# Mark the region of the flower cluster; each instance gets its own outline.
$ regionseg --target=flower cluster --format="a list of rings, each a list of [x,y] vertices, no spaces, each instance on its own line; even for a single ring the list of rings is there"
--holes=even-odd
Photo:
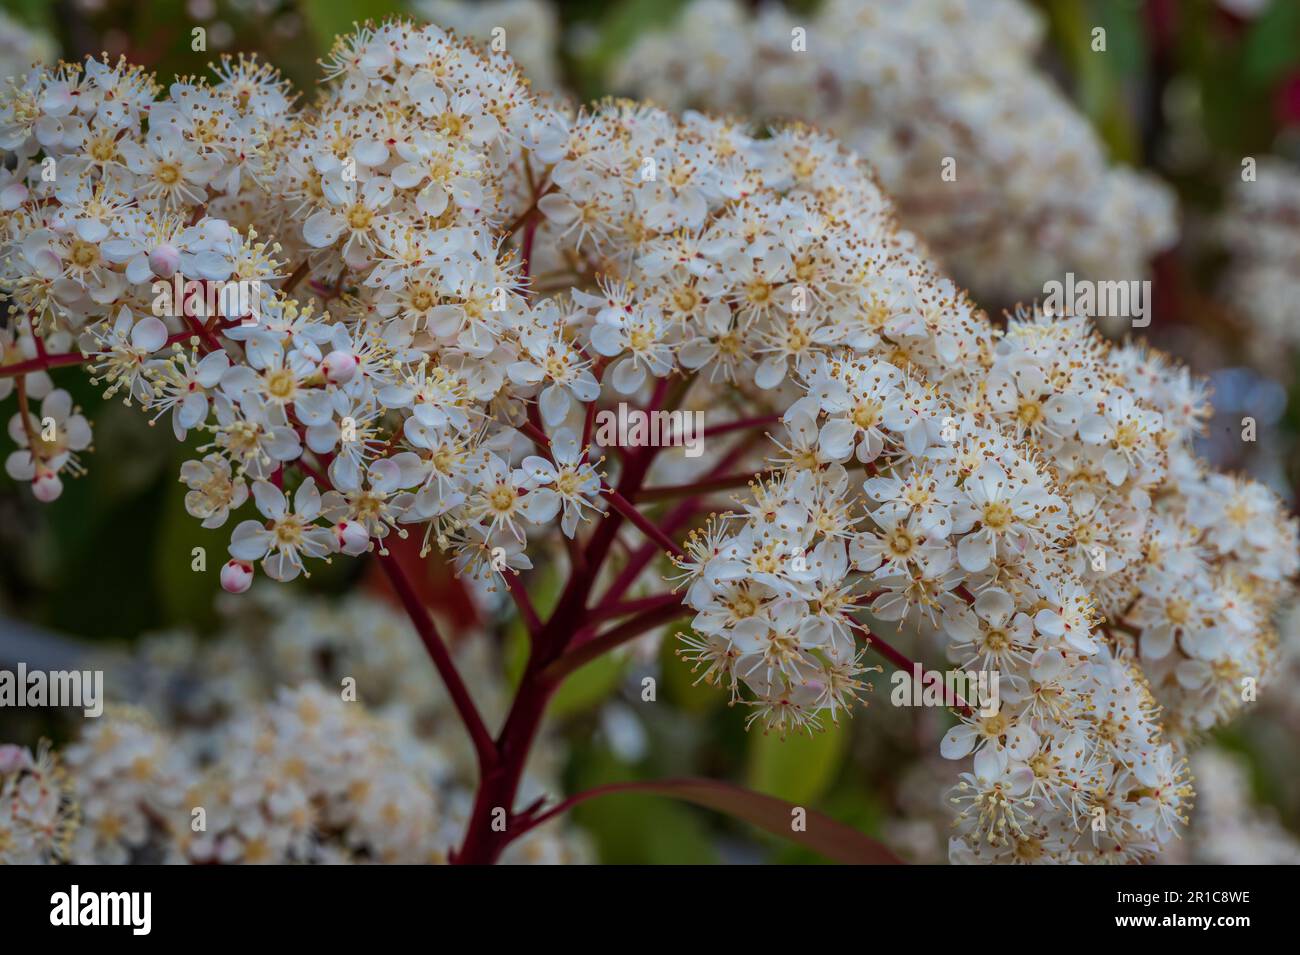
[[[1207,411],[1202,385],[1156,353],[1106,345],[1081,318],[1024,310],[996,325],[932,264],[860,160],[832,138],[795,124],[758,133],[743,123],[612,100],[578,111],[538,101],[504,56],[487,57],[436,27],[392,21],[341,37],[325,63],[327,84],[304,110],[272,70],[248,60],[223,60],[213,81],[178,81],[164,95],[140,70],[100,61],[32,73],[0,100],[0,142],[19,156],[0,221],[7,249],[0,280],[12,295],[21,456],[9,470],[43,493],[90,440],[62,391],[47,392],[38,419],[25,404],[48,368],[86,359],[101,385],[207,441],[181,471],[188,511],[210,529],[234,523],[222,586],[247,591],[256,571],[286,582],[337,555],[359,556],[413,530],[472,580],[515,588],[532,564],[608,550],[623,517],[644,535],[598,571],[613,601],[655,579],[654,549],[672,549],[678,598],[695,614],[682,653],[771,730],[811,729],[851,711],[864,689],[866,647],[900,660],[886,641],[904,630],[940,642],[956,667],[1001,675],[1001,706],[991,713],[961,699],[941,752],[969,764],[954,792],[956,861],[1130,861],[1151,858],[1187,818],[1186,739],[1240,705],[1240,681],[1265,676],[1268,619],[1296,570],[1296,530],[1273,497],[1246,481],[1206,474],[1186,447]],[[254,819],[293,818],[267,846],[298,858],[306,803],[345,830],[335,798],[356,782],[328,759],[295,767],[308,789],[267,790],[288,771],[211,800],[223,827],[253,797]],[[628,444],[592,451],[596,415],[627,404],[650,411],[701,410],[714,417],[701,458]],[[238,725],[248,742],[281,725],[298,752],[335,733],[368,747],[366,729],[302,690]],[[755,479],[735,510],[697,521],[698,496],[649,517],[676,480],[717,491],[738,471]],[[228,835],[195,851],[234,854],[263,830]],[[405,812],[418,802],[401,770],[391,786]],[[401,849],[373,834],[360,840],[374,857]],[[765,425],[777,432],[766,450],[753,437]],[[248,282],[254,294],[212,294]],[[670,535],[696,524],[682,548]]]
[[[36,63],[48,63],[57,57],[57,43],[43,31],[30,29],[20,23],[4,11],[0,11],[0,77],[7,77],[21,74]]]
[[[1225,294],[1259,335],[1251,336],[1266,352],[1280,342],[1293,347],[1300,343],[1300,311],[1297,307],[1297,240],[1300,234],[1300,173],[1291,162],[1274,157],[1266,157],[1259,162],[1253,178],[1232,183],[1228,204],[1218,228],[1225,247],[1231,250],[1231,261],[1225,283]]]
[[[146,638],[136,659],[113,662],[111,695],[132,705],[112,704],[102,719],[85,721],[77,740],[56,757],[44,746],[35,755],[17,746],[0,746],[0,794],[5,795],[0,831],[0,862],[154,863],[270,863],[443,862],[461,833],[472,799],[473,762],[448,726],[452,713],[408,622],[376,599],[290,601],[285,595],[260,589],[233,611],[221,636],[208,643],[175,633]],[[538,828],[516,843],[507,859],[518,862],[582,861],[588,849],[572,832],[552,825]],[[501,697],[491,660],[481,655],[485,641],[468,641],[458,659],[482,700]],[[537,752],[532,770],[545,774],[549,748]],[[540,790],[546,776],[532,776],[529,791]]]
[[[67,857],[78,823],[77,808],[66,773],[47,743],[43,742],[34,753],[29,749],[11,744],[0,744],[0,864],[38,864]]]
[[[670,30],[642,37],[620,61],[612,80],[618,90],[673,107],[709,108],[756,118],[812,117],[869,159],[899,205],[902,219],[981,300],[1009,301],[1039,295],[1044,282],[1072,272],[1108,279],[1141,277],[1152,254],[1170,245],[1176,235],[1172,193],[1149,176],[1108,163],[1103,146],[1087,122],[1034,63],[1043,30],[1038,13],[1019,0],[912,0],[829,0],[813,16],[787,12],[778,4],[763,4],[755,14],[737,0],[693,0]]]
[[[1239,756],[1220,747],[1206,746],[1192,756],[1192,767],[1198,783],[1198,803],[1191,832],[1189,861],[1205,865],[1234,865],[1255,864],[1300,865],[1300,841],[1267,810],[1262,810],[1252,799],[1248,768]]]
[[[560,81],[557,54],[560,43],[560,28],[557,10],[544,0],[487,0],[470,3],[463,0],[415,0],[408,8],[417,15],[477,41],[489,51],[506,51],[535,88],[542,90],[557,90]]]

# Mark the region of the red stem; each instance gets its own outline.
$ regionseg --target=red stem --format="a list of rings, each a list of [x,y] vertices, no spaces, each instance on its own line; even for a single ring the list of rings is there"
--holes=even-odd
[[[8,377],[61,367],[81,364],[94,360],[94,354],[84,354],[80,352],[72,352],[51,354],[45,353],[43,343],[37,348],[41,354],[34,358],[6,365],[0,366],[0,378]],[[162,347],[168,348],[174,343],[186,341],[195,336],[193,331],[186,331],[169,336]]]
[[[498,761],[482,775],[462,846],[451,857],[457,864],[491,864],[498,860],[502,851],[523,832],[519,824],[528,817],[514,811],[514,802],[528,755],[550,698],[559,683],[546,669],[562,655],[573,638],[587,626],[586,607],[592,586],[610,550],[625,515],[617,510],[609,513],[594,532],[585,552],[587,573],[571,575],[551,615],[533,640],[530,656],[506,721],[495,743]],[[656,452],[655,448],[641,448],[627,455],[616,492],[625,497],[640,488]],[[505,813],[505,828],[493,826],[501,810]]]
[[[426,608],[394,557],[380,554],[379,560],[445,684],[453,703],[473,742],[481,772],[486,773],[498,763],[498,751],[455,665],[447,648]]]
[[[668,485],[643,489],[637,496],[637,501],[647,501],[677,498],[689,494],[700,494],[745,487],[752,481],[758,481],[774,472],[768,471],[761,472],[745,472],[703,479],[696,482],[677,485]]]
[[[637,510],[634,505],[615,490],[604,487],[602,491],[610,502],[613,508],[629,520],[649,538],[657,543],[664,549],[680,557],[686,555],[681,547],[659,528]]]
[[[778,423],[782,420],[780,415],[772,415],[746,418],[706,428],[702,433],[702,437],[709,437],[749,428],[761,427]]]
[[[607,604],[603,602],[588,612],[588,619],[594,623],[608,619],[633,614],[667,605],[680,603],[679,595],[668,593],[649,597],[617,603]]]
[[[542,628],[542,623],[519,575],[508,570],[503,575],[509,592],[524,621],[530,636],[535,638]]]
[[[905,655],[887,643],[877,635],[864,629],[868,645],[899,669],[909,674],[914,674],[917,664]],[[946,699],[946,705],[953,707],[968,715],[973,711],[960,695],[952,692],[950,698]],[[923,679],[932,675],[922,667]],[[938,677],[941,683],[943,678]]]

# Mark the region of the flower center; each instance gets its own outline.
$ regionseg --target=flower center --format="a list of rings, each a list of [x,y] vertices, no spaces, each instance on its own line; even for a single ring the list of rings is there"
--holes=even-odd
[[[76,267],[82,269],[90,268],[99,262],[99,251],[96,245],[81,239],[75,239],[69,249],[69,258]]]
[[[993,501],[984,506],[982,520],[983,525],[990,529],[999,531],[1007,528],[1011,523],[1013,516],[1012,509],[1003,501]]]
[[[373,214],[371,210],[361,203],[357,203],[352,206],[347,215],[347,221],[350,228],[355,231],[365,230],[369,227],[373,219]]]
[[[287,400],[296,392],[296,383],[293,375],[288,369],[277,369],[269,373],[266,377],[266,385],[268,393],[273,397],[280,400]]]

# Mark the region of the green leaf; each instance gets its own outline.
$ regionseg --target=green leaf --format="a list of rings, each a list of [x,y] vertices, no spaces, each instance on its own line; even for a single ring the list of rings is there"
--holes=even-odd
[[[825,731],[813,734],[801,733],[782,739],[774,733],[751,734],[748,758],[748,783],[754,790],[801,804],[815,802],[833,782],[842,764],[849,737],[847,724],[830,724]]]
[[[550,716],[562,717],[591,709],[611,694],[619,685],[627,666],[627,657],[622,655],[606,654],[581,667],[567,677],[552,699],[549,709]]]
[[[810,809],[720,781],[688,778],[651,781],[615,783],[581,794],[582,801],[620,794],[632,793],[660,795],[688,802],[733,816],[769,833],[793,841],[833,861],[851,864],[899,864],[900,860],[887,848],[855,829]],[[797,830],[793,824],[801,813],[805,824]]]
[[[168,470],[163,479],[165,488],[160,505],[160,526],[153,558],[153,578],[164,618],[171,622],[193,625],[211,624],[214,619],[214,599],[220,587],[219,576],[222,565],[228,560],[227,550],[228,534],[236,519],[233,515],[224,529],[207,530],[185,510],[186,486],[177,478],[179,464]],[[195,571],[193,551],[197,546],[204,549],[205,571]]]
[[[881,803],[878,793],[859,779],[853,779],[835,788],[821,800],[822,808],[833,817],[850,826],[873,837],[878,836],[887,811]],[[827,861],[807,847],[787,842],[769,861],[779,865],[796,865],[823,864]]]
[[[637,39],[648,32],[669,26],[686,4],[686,0],[628,0],[622,3],[609,6],[597,29],[598,40],[584,54],[577,66],[583,94],[589,98],[595,98],[608,92],[607,83],[617,59],[632,46]]]
[[[625,864],[696,865],[715,864],[719,861],[706,828],[701,819],[682,806],[649,796],[629,794],[582,807],[577,819],[597,844],[601,861],[606,864]]]
[[[660,679],[664,696],[675,708],[698,714],[708,713],[722,706],[727,700],[727,691],[722,687],[710,685],[699,679],[703,671],[693,672],[690,665],[675,653],[682,645],[675,634],[692,632],[689,625],[679,624],[668,627],[662,642],[660,652]]]
[[[715,864],[719,861],[704,818],[686,806],[650,795],[628,793],[581,804],[574,809],[573,818],[592,839],[596,846],[599,859],[605,864]],[[636,771],[622,763],[603,746],[587,751],[588,761],[582,764],[574,781],[578,789],[594,786],[597,780],[635,781]]]
[[[330,50],[336,36],[351,32],[354,23],[363,23],[368,20],[379,21],[386,16],[403,12],[403,6],[395,0],[351,0],[345,3],[338,0],[302,0],[299,8],[316,39],[318,48],[323,52]]]
[[[1269,8],[1251,24],[1244,45],[1244,73],[1246,81],[1266,87],[1290,68],[1300,62],[1300,6],[1292,0],[1276,0]]]

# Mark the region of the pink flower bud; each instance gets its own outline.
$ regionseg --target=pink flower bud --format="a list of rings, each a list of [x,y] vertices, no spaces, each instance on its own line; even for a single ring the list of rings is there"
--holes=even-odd
[[[345,383],[351,379],[355,373],[359,364],[357,358],[351,353],[339,350],[335,350],[326,356],[321,363],[321,369],[327,381],[334,384],[340,384]]]
[[[60,497],[63,489],[62,481],[55,472],[39,468],[32,483],[32,490],[35,498],[43,503],[50,503]]]
[[[26,748],[13,744],[0,745],[0,775],[10,774],[22,770],[31,764],[30,756]]]
[[[151,269],[155,275],[167,279],[172,277],[178,269],[180,264],[180,253],[176,248],[168,244],[157,246],[149,255],[149,262]]]
[[[246,592],[250,587],[254,577],[253,566],[249,563],[233,559],[223,566],[220,575],[220,581],[223,589],[232,594],[240,594]]]
[[[357,556],[367,551],[369,547],[369,535],[362,523],[342,521],[336,525],[334,529],[339,548],[343,553],[353,556]]]

